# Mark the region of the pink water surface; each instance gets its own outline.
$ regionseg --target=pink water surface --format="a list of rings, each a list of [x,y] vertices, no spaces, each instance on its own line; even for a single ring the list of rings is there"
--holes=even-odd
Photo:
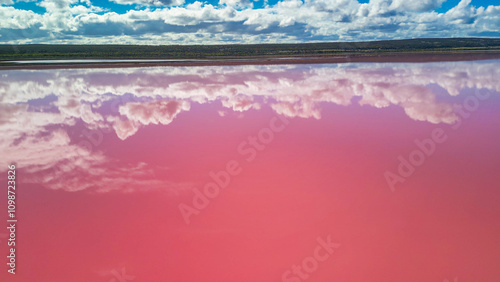
[[[55,76],[48,72],[10,72],[2,85],[3,163],[17,163],[17,248],[16,275],[8,274],[6,264],[0,275],[0,281],[382,281],[500,281],[500,238],[500,105],[499,86],[491,71],[499,68],[500,61],[403,65],[399,64],[360,64],[335,70],[338,66],[287,66],[244,69],[236,67],[213,71],[202,68],[169,69],[137,70],[127,73],[112,70],[62,71]],[[442,129],[445,137],[404,182],[395,184],[392,191],[386,179],[387,171],[398,174],[399,156],[408,160],[411,153],[419,149],[415,142],[431,138],[435,129]],[[180,211],[180,204],[194,208],[193,197],[208,183],[214,183],[210,173],[225,170],[228,163],[235,164],[239,173],[230,177],[230,182],[197,213],[187,216]],[[25,81],[54,81],[46,90],[43,82],[36,83],[32,92],[11,85]],[[2,222],[6,221],[6,193],[1,193]],[[321,241],[330,241],[336,245],[332,253],[322,247]],[[69,89],[61,89],[62,78],[75,79]],[[6,263],[7,245],[3,236],[0,247]],[[260,151],[247,143],[255,135]],[[478,102],[477,108],[463,104],[471,99]],[[468,117],[455,112],[461,105]],[[320,245],[322,261],[314,256]],[[74,86],[83,79],[86,86]]]

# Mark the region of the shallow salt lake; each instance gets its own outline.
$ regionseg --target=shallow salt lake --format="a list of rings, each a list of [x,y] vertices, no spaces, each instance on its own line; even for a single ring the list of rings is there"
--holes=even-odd
[[[56,70],[0,70],[0,165],[3,175],[9,164],[16,163],[19,228],[18,281],[108,281],[125,272],[137,281],[434,281],[496,281],[500,275],[499,261],[500,173],[500,83],[497,78],[500,60],[427,63],[356,63],[305,65],[120,68]],[[0,202],[7,203],[6,193],[1,193]]]

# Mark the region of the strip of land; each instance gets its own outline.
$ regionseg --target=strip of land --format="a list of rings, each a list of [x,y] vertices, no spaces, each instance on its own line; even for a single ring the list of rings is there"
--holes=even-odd
[[[420,39],[362,42],[347,42],[284,44],[230,45],[151,46],[135,45],[0,45],[0,69],[27,69],[111,67],[189,66],[238,65],[277,64],[308,64],[358,62],[426,62],[500,59],[500,39],[482,38],[453,38],[451,39]]]

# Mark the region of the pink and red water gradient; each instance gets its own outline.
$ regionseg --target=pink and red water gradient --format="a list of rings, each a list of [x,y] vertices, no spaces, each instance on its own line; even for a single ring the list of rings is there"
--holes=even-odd
[[[0,274],[1,281],[303,281],[445,281],[498,281],[500,274],[500,204],[500,106],[499,85],[482,68],[498,68],[500,61],[462,63],[459,71],[454,64],[417,64],[409,66],[398,64],[359,64],[351,66],[285,66],[250,69],[227,68],[221,73],[197,69],[164,69],[124,71],[113,70],[61,71],[56,78],[45,72],[35,73],[53,84],[41,97],[16,96],[4,88],[3,111],[16,119],[1,118],[6,133],[2,151],[4,162],[17,162],[17,226],[16,275],[7,274],[7,265]],[[209,173],[224,170],[229,161],[237,162],[240,171],[204,208],[189,216],[189,225],[179,207],[180,203],[195,208],[193,198],[207,183],[214,182]],[[414,171],[391,189],[385,177],[387,170],[397,175],[401,157],[408,160],[411,153],[420,148],[414,142],[430,138],[436,128],[441,128],[446,136]],[[329,240],[340,245],[322,262],[313,257],[319,240]],[[89,81],[89,86],[64,91],[53,86],[71,79]],[[33,74],[10,72],[6,83],[13,84]],[[271,138],[259,139],[273,121],[280,129]],[[479,92],[490,94],[476,104],[463,104]],[[1,193],[2,221],[6,222],[6,193]],[[7,245],[4,237],[0,246],[6,263]],[[449,77],[445,87],[432,79]],[[155,83],[139,84],[155,76]],[[461,116],[455,109],[465,109],[467,116]],[[21,127],[21,114],[29,121]],[[249,143],[256,136],[258,148]],[[106,81],[99,72],[111,76]]]

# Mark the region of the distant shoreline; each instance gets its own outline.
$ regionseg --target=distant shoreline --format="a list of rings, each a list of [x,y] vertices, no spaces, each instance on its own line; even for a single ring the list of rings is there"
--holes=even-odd
[[[200,66],[222,66],[245,65],[273,65],[296,64],[321,64],[354,63],[370,62],[379,63],[387,62],[400,63],[413,63],[459,61],[472,61],[481,60],[500,59],[500,50],[481,51],[448,51],[434,52],[404,52],[361,54],[338,55],[322,56],[271,56],[210,58],[206,58],[198,60],[194,59],[170,59],[158,58],[156,62],[150,58],[144,60],[136,59],[132,62],[119,62],[120,58],[113,58],[101,59],[107,61],[101,63],[92,58],[92,63],[81,62],[73,63],[70,59],[63,63],[45,63],[41,60],[34,63],[25,63],[19,64],[0,62],[0,70],[8,70],[25,69],[30,70],[53,69],[103,68],[122,68],[145,67],[177,67]],[[118,60],[118,62],[109,62],[113,60]],[[122,58],[125,60],[130,58]],[[52,59],[49,61],[56,61]]]

